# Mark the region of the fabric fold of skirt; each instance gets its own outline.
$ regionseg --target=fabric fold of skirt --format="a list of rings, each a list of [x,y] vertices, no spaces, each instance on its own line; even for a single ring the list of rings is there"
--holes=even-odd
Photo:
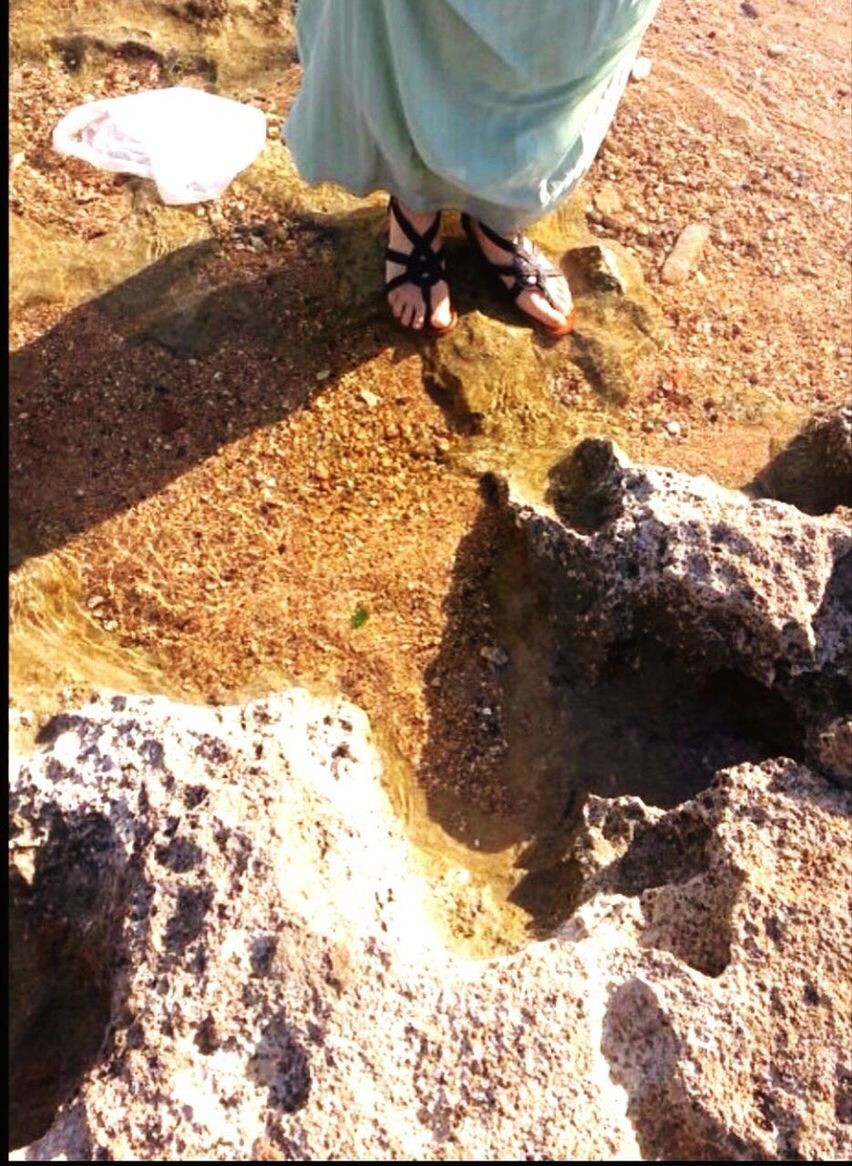
[[[302,176],[310,183],[334,181],[358,196],[389,189],[416,212],[455,207],[504,231],[535,222],[569,195],[591,163],[615,112],[644,33],[658,5],[658,0],[300,0],[297,17],[298,48],[303,67],[303,83],[284,127],[284,137]]]

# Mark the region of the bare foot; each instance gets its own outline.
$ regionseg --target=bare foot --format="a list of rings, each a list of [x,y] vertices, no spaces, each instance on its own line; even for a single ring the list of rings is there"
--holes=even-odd
[[[386,293],[392,313],[404,327],[420,330],[427,324],[438,330],[445,330],[451,325],[453,315],[450,302],[449,287],[444,280],[435,283],[427,290],[412,282],[405,282]],[[389,216],[389,247],[408,256],[414,249],[414,245],[398,222],[392,210]],[[417,234],[424,234],[435,220],[435,213],[415,213],[399,202],[399,208]],[[405,265],[387,259],[386,266],[386,282],[405,273]],[[431,243],[431,251],[438,252],[441,246],[441,238],[439,230]],[[427,298],[431,290],[431,313],[427,319]]]
[[[552,273],[546,274],[545,283],[551,302],[535,287],[523,290],[514,300],[521,311],[552,329],[566,328],[573,308],[573,300],[568,282],[562,273],[551,264],[527,237],[521,234],[514,234],[509,241],[521,249],[522,253],[534,261],[543,262],[546,270],[552,267]],[[499,247],[484,234],[476,220],[468,219],[477,242],[487,260],[494,265],[506,265],[511,262],[511,257],[507,251]],[[514,276],[501,274],[500,277],[506,287],[511,288],[514,283]]]

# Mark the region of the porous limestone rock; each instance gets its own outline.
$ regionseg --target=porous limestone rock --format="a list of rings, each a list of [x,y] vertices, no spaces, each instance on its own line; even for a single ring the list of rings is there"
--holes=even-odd
[[[852,506],[852,404],[816,412],[792,440],[782,448],[777,450],[771,460],[756,476],[751,488],[758,496],[773,498],[790,503],[809,514],[824,514],[839,506]]]
[[[551,471],[547,503],[531,502],[512,487],[496,482],[495,500],[504,506],[521,535],[552,617],[553,641],[589,669],[601,668],[614,646],[638,635],[653,636],[679,653],[695,672],[735,671],[776,692],[787,702],[805,732],[847,712],[850,703],[852,539],[847,513],[812,518],[781,502],[751,499],[702,477],[691,477],[667,468],[633,465],[609,440],[588,438]]]
[[[817,727],[812,732],[814,754],[821,769],[847,788],[852,788],[852,714],[835,718],[826,725]]]
[[[11,833],[14,1145],[14,1160],[665,1159],[843,1158],[850,1156],[848,1033],[849,794],[789,760],[742,766],[719,774],[709,790],[666,814],[634,799],[589,799],[575,848],[586,872],[585,901],[559,933],[512,956],[472,962],[446,950],[435,925],[429,885],[388,804],[364,716],[350,705],[294,690],[238,708],[180,707],[161,698],[114,697],[52,720],[12,774]]]

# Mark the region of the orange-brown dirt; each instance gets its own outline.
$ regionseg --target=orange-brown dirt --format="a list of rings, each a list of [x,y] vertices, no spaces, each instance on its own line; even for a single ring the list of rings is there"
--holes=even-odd
[[[454,452],[466,440],[441,396],[424,383],[419,339],[395,331],[381,306],[379,262],[372,287],[351,296],[332,232],[295,200],[251,169],[214,204],[161,211],[148,183],[103,173],[52,152],[49,134],[63,113],[86,96],[108,96],[175,81],[158,54],[103,53],[84,69],[67,47],[13,53],[11,81],[13,256],[11,485],[14,556],[12,698],[24,706],[77,699],[98,682],[163,688],[187,699],[220,702],[294,682],[339,690],[367,710],[389,750],[417,780],[394,791],[407,813],[418,798],[439,807],[448,835],[488,848],[487,820],[530,821],[515,792],[489,782],[489,758],[501,745],[486,710],[500,703],[500,676],[484,579],[498,547],[474,476],[462,472]],[[590,230],[632,249],[669,328],[669,342],[623,404],[607,414],[587,384],[565,391],[561,404],[571,436],[609,422],[629,454],[743,486],[814,406],[845,400],[850,388],[850,12],[840,0],[741,4],[665,0],[641,51],[654,61],[649,78],[630,85],[581,194]],[[291,49],[286,67],[220,90],[265,108],[272,124],[268,150],[282,152],[276,125],[298,87],[299,70]],[[708,223],[710,239],[691,278],[678,288],[661,282],[660,269],[683,226]],[[214,295],[196,316],[178,299],[151,330],[145,311],[177,281],[190,300],[195,271]],[[16,296],[16,287],[64,254],[71,254],[61,289]],[[145,241],[141,260],[122,259],[122,239]],[[315,210],[341,207],[320,190]],[[111,292],[108,263],[122,270]]]

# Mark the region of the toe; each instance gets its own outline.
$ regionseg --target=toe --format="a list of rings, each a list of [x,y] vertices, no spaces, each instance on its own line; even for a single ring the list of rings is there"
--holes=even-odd
[[[549,326],[556,327],[561,327],[565,325],[567,318],[566,313],[556,309],[539,292],[531,293],[528,303],[524,305],[527,311]]]
[[[406,303],[403,297],[400,297],[390,303],[394,315],[398,322],[404,323],[404,319],[407,309]]]
[[[560,312],[567,315],[573,305],[572,297],[568,283],[564,278],[560,277],[549,280],[548,289],[550,294],[556,306]]]
[[[452,311],[448,291],[446,285],[441,285],[438,302],[435,306],[431,316],[431,325],[438,328],[444,328],[450,325],[452,318]]]

